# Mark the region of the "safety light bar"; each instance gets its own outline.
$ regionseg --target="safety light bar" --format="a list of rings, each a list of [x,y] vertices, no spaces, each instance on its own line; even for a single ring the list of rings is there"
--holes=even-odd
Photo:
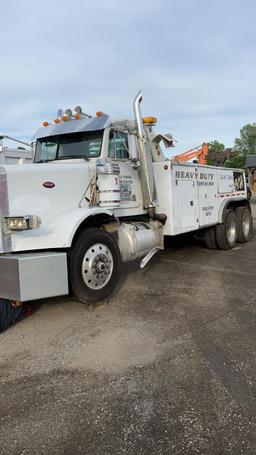
[[[91,116],[83,112],[81,106],[76,106],[73,110],[69,109],[69,108],[65,110],[65,114],[62,109],[58,109],[56,118],[52,122],[56,125],[60,123],[62,122],[60,121],[67,122],[70,120],[75,120],[73,119],[79,120],[82,118],[92,118]],[[42,126],[46,127],[50,125],[51,124],[47,121],[42,122]],[[106,114],[102,112],[97,112],[95,116],[99,117]]]
[[[29,216],[13,217],[5,217],[4,220],[5,225],[6,229],[11,230],[20,231],[24,230],[35,229],[39,227],[41,223],[41,219],[37,216],[33,215],[27,215]]]

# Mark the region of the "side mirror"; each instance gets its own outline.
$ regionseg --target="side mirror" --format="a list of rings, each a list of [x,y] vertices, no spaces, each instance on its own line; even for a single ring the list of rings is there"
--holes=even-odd
[[[158,144],[159,144],[162,140],[166,148],[175,147],[174,142],[176,142],[173,137],[170,133],[168,133],[164,135],[162,134],[157,134],[153,136],[152,141],[153,143]]]

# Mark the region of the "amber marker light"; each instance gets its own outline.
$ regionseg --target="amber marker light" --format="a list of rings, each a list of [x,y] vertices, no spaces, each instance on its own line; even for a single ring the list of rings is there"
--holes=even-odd
[[[101,111],[97,111],[96,113],[96,117],[100,117],[104,115],[105,114]]]
[[[59,118],[55,118],[54,121],[55,124],[59,124],[60,123],[60,119]]]
[[[66,115],[63,115],[61,118],[62,121],[67,122],[69,119],[70,118]]]
[[[157,118],[155,117],[150,116],[148,117],[143,117],[143,119],[142,119],[144,124],[153,124],[157,123]]]
[[[45,127],[49,126],[49,122],[45,121],[41,124]]]
[[[74,118],[78,120],[79,119],[81,119],[81,115],[78,113],[76,113],[72,116],[74,116]]]

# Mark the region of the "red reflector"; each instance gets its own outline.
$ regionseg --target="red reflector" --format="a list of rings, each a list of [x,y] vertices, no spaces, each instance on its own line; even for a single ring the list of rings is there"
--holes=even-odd
[[[54,188],[55,187],[55,183],[48,181],[47,181],[43,183],[43,186],[46,188]]]

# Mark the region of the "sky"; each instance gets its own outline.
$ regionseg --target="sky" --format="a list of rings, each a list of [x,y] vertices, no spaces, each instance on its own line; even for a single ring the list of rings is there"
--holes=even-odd
[[[231,147],[242,126],[256,121],[256,30],[255,26],[256,10],[256,0],[168,0],[109,0],[105,1],[69,0],[10,0],[1,4],[0,51],[1,58],[0,71],[0,133],[28,141],[44,120],[54,120],[58,108],[64,109],[81,105],[84,111],[93,114],[100,109],[114,118],[133,117],[132,102],[140,88],[143,92],[142,113],[158,117],[157,130],[162,133],[170,132],[177,141],[175,149],[171,149],[171,153],[179,153],[207,141],[218,140]]]

